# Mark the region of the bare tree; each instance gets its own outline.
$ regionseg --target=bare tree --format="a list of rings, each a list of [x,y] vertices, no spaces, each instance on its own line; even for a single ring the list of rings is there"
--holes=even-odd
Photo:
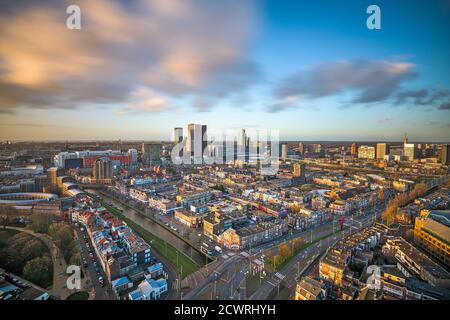
[[[17,209],[11,206],[0,206],[0,216],[2,219],[3,230],[4,229],[6,229],[6,225],[8,224],[10,217],[16,216],[17,214]]]

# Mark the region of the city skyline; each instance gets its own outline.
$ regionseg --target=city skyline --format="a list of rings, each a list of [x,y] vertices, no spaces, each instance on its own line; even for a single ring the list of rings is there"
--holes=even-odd
[[[67,1],[51,6],[48,1],[13,3],[1,0],[0,57],[3,71],[0,75],[0,114],[0,134],[4,140],[170,140],[171,128],[179,126],[184,128],[188,123],[204,123],[214,129],[239,128],[280,129],[280,140],[301,141],[399,141],[406,131],[413,142],[448,142],[450,90],[449,61],[450,47],[448,40],[450,6],[448,1],[434,1],[425,5],[419,1],[409,1],[407,11],[403,4],[381,1],[382,30],[369,30],[366,26],[368,2],[326,1],[315,4],[267,1],[213,1],[204,6],[192,1],[137,1],[132,5],[119,1],[74,1],[82,10],[82,30],[68,30],[65,25]]]

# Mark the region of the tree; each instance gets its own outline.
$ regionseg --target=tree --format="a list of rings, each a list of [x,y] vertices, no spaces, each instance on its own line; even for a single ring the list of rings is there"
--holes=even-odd
[[[49,226],[51,225],[52,221],[52,216],[49,214],[43,213],[39,213],[31,216],[31,220],[30,229],[38,233],[48,233]]]
[[[378,201],[380,201],[380,202],[384,200],[384,189],[379,189],[378,194]]]
[[[370,206],[374,205],[375,199],[375,194],[371,192],[369,197],[368,204]]]
[[[74,249],[76,249],[76,244],[73,238],[73,232],[71,227],[63,223],[54,223],[48,228],[48,233],[52,238],[61,251],[66,261],[70,261],[71,257],[75,253]]]
[[[47,255],[43,257],[38,257],[31,260],[26,263],[23,272],[23,276],[24,278],[45,288],[51,285],[52,281],[52,261]]]
[[[283,259],[287,259],[285,258],[289,257],[291,251],[289,247],[286,243],[283,243],[279,245],[279,247],[280,257]]]
[[[31,239],[27,242],[26,242],[21,251],[21,254],[25,261],[32,260],[33,258],[40,257],[46,253],[47,252],[47,248],[45,246],[40,240],[36,239]]]
[[[4,229],[6,229],[6,226],[9,222],[10,217],[16,216],[17,215],[17,211],[14,207],[8,206],[0,206],[0,216],[2,219],[3,230]]]
[[[395,221],[396,215],[398,208],[397,202],[395,198],[388,203],[388,204],[386,208],[382,214],[382,219],[386,220],[386,224],[389,225]]]
[[[80,252],[79,251],[75,253],[74,253],[70,259],[70,264],[75,265],[81,266],[80,265],[82,264],[82,260]]]

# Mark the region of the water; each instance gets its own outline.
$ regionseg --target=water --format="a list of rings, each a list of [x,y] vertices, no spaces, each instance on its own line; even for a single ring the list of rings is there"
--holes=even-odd
[[[112,204],[115,206],[123,209],[122,214],[126,216],[126,217],[142,226],[142,227],[158,237],[165,240],[181,252],[182,252],[189,257],[199,265],[201,266],[205,265],[205,257],[185,242],[160,225],[149,218],[144,217],[138,213],[134,210],[127,207],[123,205],[119,202],[111,198],[107,198],[103,196],[95,190],[91,189],[88,189],[87,192],[94,194],[102,198],[107,202]]]

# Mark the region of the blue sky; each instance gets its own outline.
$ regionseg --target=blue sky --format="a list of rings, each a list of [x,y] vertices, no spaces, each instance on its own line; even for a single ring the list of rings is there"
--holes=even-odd
[[[70,139],[169,139],[174,126],[186,127],[191,122],[204,123],[214,129],[243,127],[280,129],[281,139],[298,140],[359,140],[382,141],[401,140],[405,132],[415,141],[450,141],[450,36],[450,1],[313,1],[183,1],[135,0],[143,9],[136,12],[118,2],[99,1],[94,4],[82,0],[73,2],[79,4],[83,15],[83,29],[76,32],[64,29],[64,0],[60,9],[29,1],[19,8],[6,1],[0,1],[0,6],[10,10],[0,26],[0,59],[4,72],[0,74],[0,135],[6,139]],[[368,30],[366,26],[366,7],[376,3],[381,9],[382,30]]]

